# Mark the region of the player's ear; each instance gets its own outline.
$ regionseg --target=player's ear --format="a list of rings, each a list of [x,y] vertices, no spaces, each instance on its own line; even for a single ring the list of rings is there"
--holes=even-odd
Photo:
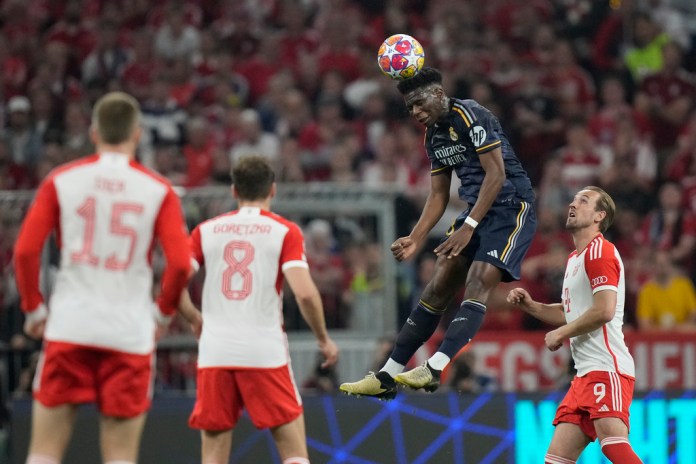
[[[601,223],[606,217],[607,214],[606,211],[598,211],[596,212],[597,216],[597,223]]]
[[[134,128],[134,132],[132,137],[133,143],[134,141],[135,146],[139,146],[140,140],[142,136],[142,126],[138,125]]]
[[[232,184],[230,188],[233,196],[233,198],[238,199],[239,196],[236,188],[234,184]]]
[[[276,184],[277,183],[273,182],[269,193],[269,196],[271,199],[275,197],[276,195]]]
[[[95,146],[99,145],[101,141],[98,131],[94,125],[91,125],[89,129],[89,135],[90,139]]]

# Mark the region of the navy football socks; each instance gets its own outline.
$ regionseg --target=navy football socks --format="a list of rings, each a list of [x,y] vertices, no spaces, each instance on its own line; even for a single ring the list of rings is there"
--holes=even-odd
[[[445,310],[444,308],[440,310],[431,307],[421,300],[418,305],[412,312],[399,333],[391,357],[395,361],[405,366],[411,358],[424,342],[428,340],[434,333]]]
[[[461,303],[460,309],[450,324],[447,330],[443,341],[438,351],[443,353],[451,359],[467,344],[468,344],[478,331],[482,324],[486,311],[486,305],[476,300],[468,299]]]

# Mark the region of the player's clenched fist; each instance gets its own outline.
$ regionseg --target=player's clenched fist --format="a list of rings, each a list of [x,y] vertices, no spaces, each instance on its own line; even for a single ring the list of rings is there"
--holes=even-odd
[[[410,237],[401,237],[396,240],[391,246],[391,250],[394,256],[398,261],[402,261],[408,258],[413,255],[416,250],[417,246],[416,242]]]
[[[520,306],[524,306],[532,302],[532,298],[526,290],[522,288],[513,288],[509,293],[507,297],[507,302],[516,305]]]

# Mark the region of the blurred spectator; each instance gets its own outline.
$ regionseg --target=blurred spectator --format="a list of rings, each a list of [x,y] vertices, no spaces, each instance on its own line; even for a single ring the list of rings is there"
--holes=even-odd
[[[572,190],[568,188],[564,181],[562,176],[564,165],[561,157],[555,156],[544,163],[543,168],[544,169],[538,191],[537,199],[539,206],[539,210],[547,210],[552,213],[557,214],[562,214],[567,211],[568,206],[572,198]]]
[[[108,21],[102,21],[99,25],[97,32],[97,41],[96,46],[92,52],[88,55],[82,63],[82,83],[89,83],[96,80],[104,82],[109,82],[118,80],[121,76],[129,61],[130,57],[128,51],[118,43],[118,27],[114,22]]]
[[[320,38],[316,30],[308,26],[308,22],[309,17],[307,5],[304,2],[297,0],[282,2],[280,16],[279,20],[282,28],[279,37],[279,46],[281,63],[297,74],[299,71],[300,56],[314,53],[317,49],[320,42]]]
[[[169,180],[172,184],[177,186],[184,185],[186,178],[186,161],[179,148],[174,144],[163,142],[155,145],[153,154],[154,160],[154,169],[160,174]]]
[[[42,142],[40,134],[34,125],[31,114],[31,103],[27,97],[18,95],[11,98],[8,102],[6,108],[8,115],[8,126],[5,130],[5,134],[11,151],[13,163],[20,166],[24,166],[30,169],[37,164],[41,157],[42,153]]]
[[[40,137],[44,140],[47,133],[55,137],[53,134],[58,134],[58,138],[62,139],[60,132],[62,128],[63,115],[58,113],[62,107],[59,102],[48,89],[40,88],[35,90],[29,95],[35,128]]]
[[[231,164],[233,165],[240,159],[249,155],[261,155],[267,158],[273,165],[276,171],[279,165],[280,147],[280,142],[277,136],[273,133],[264,131],[262,127],[258,111],[249,108],[244,110],[240,114],[240,131],[239,138],[232,147],[229,154]]]
[[[559,112],[566,121],[574,118],[588,118],[595,109],[595,90],[593,82],[588,72],[578,65],[575,52],[570,41],[566,40],[557,40],[553,46],[553,56],[550,69],[542,78],[542,84],[551,90],[558,105]]]
[[[653,19],[668,36],[673,41],[679,45],[684,50],[688,50],[691,46],[691,40],[683,14],[671,5],[671,0],[646,0],[646,7]]]
[[[64,125],[62,143],[63,147],[71,154],[71,158],[78,158],[93,152],[94,146],[89,137],[89,132],[90,120],[89,111],[80,101],[74,101],[68,103],[65,107],[65,112],[63,118]]]
[[[191,106],[198,89],[193,73],[194,69],[188,57],[183,58],[181,57],[169,61],[166,71],[170,84],[170,95],[180,107],[185,108]]]
[[[0,90],[2,94],[9,97],[21,94],[29,76],[29,68],[25,57],[13,50],[4,36],[0,35],[0,78],[1,86]]]
[[[195,117],[190,119],[186,123],[186,136],[187,142],[182,149],[183,154],[186,160],[186,179],[184,182],[184,187],[197,187],[207,184],[211,176],[216,155],[215,153],[218,149],[214,138],[211,137],[206,123],[204,119],[200,117]]]
[[[669,36],[662,31],[659,25],[652,18],[649,13],[643,12],[639,12],[634,15],[632,20],[634,47],[625,54],[625,63],[633,78],[634,82],[639,83],[648,75],[660,71],[663,66],[663,52],[662,48],[669,40]]]
[[[666,42],[662,47],[664,64],[661,70],[644,78],[635,100],[635,108],[650,119],[655,142],[658,149],[672,147],[681,127],[685,124],[694,106],[694,100],[696,96],[696,82],[693,75],[686,72],[682,65],[682,52],[677,44],[673,42]]]
[[[637,134],[642,138],[652,136],[650,122],[646,115],[634,109],[627,101],[627,89],[623,78],[616,74],[609,74],[602,78],[600,86],[600,108],[589,118],[588,128],[596,143],[603,145],[612,145],[616,137],[619,122],[626,119],[631,119],[636,126]]]
[[[0,137],[0,190],[15,190],[32,188],[37,185],[33,170],[29,166],[16,163],[14,160],[9,142],[5,137]]]
[[[624,56],[626,45],[626,39],[624,31],[627,31],[632,21],[631,17],[633,13],[633,2],[623,2],[619,8],[610,8],[607,15],[599,21],[598,29],[592,38],[592,43],[591,58],[593,67],[601,72],[615,72],[624,70]],[[591,2],[595,4],[599,2]]]
[[[340,137],[349,135],[355,130],[344,117],[342,101],[338,97],[327,96],[317,101],[316,117],[302,128],[298,138],[300,147],[303,151],[302,163],[307,180],[324,181],[329,178],[329,149],[331,144]]]
[[[364,184],[371,187],[391,186],[403,191],[407,190],[411,176],[407,166],[402,159],[401,153],[398,149],[397,139],[394,133],[388,132],[383,135],[375,148],[374,160],[368,162],[363,166],[361,179]]]
[[[140,150],[141,161],[147,166],[152,166],[152,154],[155,146],[165,144],[182,145],[185,137],[185,123],[188,115],[171,96],[171,90],[169,80],[163,76],[159,76],[151,84],[150,96],[142,105],[142,117],[143,135],[141,139]]]
[[[638,295],[637,313],[639,328],[644,331],[666,331],[677,330],[696,331],[696,291],[691,280],[680,273],[673,264],[669,253],[662,251],[658,251],[653,254],[651,261],[652,276],[651,280],[644,284]]]
[[[593,142],[584,120],[576,119],[569,122],[565,132],[566,144],[558,150],[558,156],[562,164],[560,172],[562,182],[566,189],[577,191],[585,186],[595,184],[598,179],[599,173],[606,169],[610,161],[604,152],[597,147]]]
[[[349,142],[342,140],[333,145],[330,151],[330,176],[329,181],[338,183],[347,184],[354,183],[360,180],[356,172],[355,166],[356,162],[357,154],[353,149]]]
[[[186,23],[183,11],[178,8],[177,2],[173,2],[167,12],[164,23],[160,26],[155,35],[154,40],[154,49],[156,54],[160,57],[167,59],[185,58],[190,59],[197,53],[200,42],[200,38],[198,30],[193,26]]]
[[[162,66],[160,60],[154,55],[152,43],[152,35],[147,29],[139,29],[132,34],[132,58],[123,71],[121,82],[125,91],[131,94],[140,101],[146,101],[150,94],[151,86]]]
[[[546,158],[562,139],[562,121],[559,114],[556,102],[550,90],[540,85],[540,70],[530,62],[521,67],[521,78],[519,91],[515,93],[514,99],[512,103],[512,119],[511,123],[514,130],[516,152],[525,166],[534,186],[539,185]]]
[[[610,145],[603,147],[604,157],[608,159],[606,169],[600,172],[601,184],[609,190],[651,191],[657,177],[658,158],[653,146],[639,135],[632,118],[628,117],[617,120],[614,138]],[[627,189],[624,183],[632,184],[635,188]]]
[[[307,259],[312,276],[322,296],[322,301],[326,315],[327,328],[346,328],[347,316],[343,308],[343,296],[347,286],[346,269],[342,255],[335,250],[336,246],[331,224],[323,219],[315,219],[308,223],[305,229],[306,249]]]
[[[683,266],[690,273],[693,269],[696,247],[696,217],[683,209],[683,193],[681,188],[677,183],[667,182],[659,188],[659,206],[644,218],[642,229],[642,245],[662,251],[667,252],[674,263]]]

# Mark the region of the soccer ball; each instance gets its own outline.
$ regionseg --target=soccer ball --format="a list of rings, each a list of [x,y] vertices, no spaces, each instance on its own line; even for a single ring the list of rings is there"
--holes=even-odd
[[[423,46],[417,40],[410,36],[405,34],[395,34],[386,39],[381,45],[379,49],[377,58],[379,67],[384,74],[389,77],[396,80],[401,80],[410,78],[416,75],[423,66],[425,57]]]

